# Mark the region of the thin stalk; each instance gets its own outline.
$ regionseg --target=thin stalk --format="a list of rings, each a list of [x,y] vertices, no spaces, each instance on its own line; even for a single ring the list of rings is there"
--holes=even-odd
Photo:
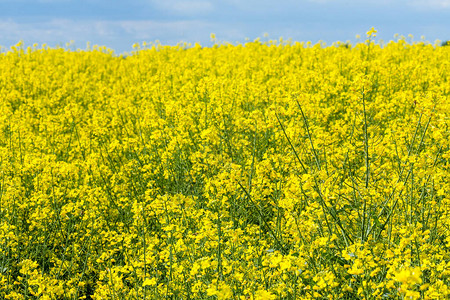
[[[321,170],[321,166],[316,150],[315,150],[308,124],[307,119],[304,113],[300,104],[296,98],[296,102],[300,110],[305,127],[307,131],[308,139],[309,139],[312,150],[318,170]]]
[[[220,211],[218,208],[217,212],[218,232],[218,260],[217,271],[219,279],[218,282],[221,281],[223,281],[222,266],[221,249],[221,238],[222,234],[221,225]]]
[[[377,219],[379,219],[384,213],[388,206],[387,204],[393,197],[396,191],[396,186],[401,180],[401,178],[405,169],[406,169],[406,165],[402,166],[404,167],[401,167],[400,173],[395,185],[393,189],[390,194],[386,200],[382,205],[383,207],[379,214],[378,213]],[[416,126],[416,129],[412,139],[411,145],[413,144],[417,135],[421,120],[422,114],[421,115],[418,122]],[[431,116],[428,121],[424,132],[421,139],[421,144],[423,143],[423,139],[428,127],[431,120]],[[413,146],[409,147],[407,157],[410,157],[412,149],[412,147]],[[405,183],[407,182],[407,178],[404,182]],[[396,146],[395,139],[394,141],[394,142]],[[370,229],[369,233],[372,231]],[[418,148],[420,148],[420,144]]]
[[[143,239],[143,248],[144,266],[144,280],[146,279],[147,273],[146,254],[146,239],[145,234],[146,234],[145,230],[146,228],[145,209],[145,202],[143,202],[142,215],[143,219],[142,221],[143,225],[142,229]],[[147,286],[144,287],[143,295],[143,299],[145,300],[146,298]]]
[[[392,206],[392,207],[386,220],[380,230],[377,236],[377,240],[381,235],[382,231],[384,230],[387,223],[389,221],[394,210],[402,193],[402,191],[401,191],[399,196]],[[408,180],[410,175],[412,174],[414,166],[414,163],[413,163],[404,181],[404,185]],[[438,158],[440,154],[441,147],[437,154],[432,167],[435,167],[436,163],[437,165]],[[426,129],[425,130],[421,140],[421,145],[423,141],[423,136],[425,135]],[[427,182],[424,184],[426,185],[431,176],[432,175],[428,175]],[[424,194],[423,192],[419,201],[419,203],[422,199]],[[420,144],[418,148],[419,150],[420,146]]]
[[[290,145],[292,150],[293,150],[294,154],[296,157],[302,168],[305,173],[309,173],[308,172],[306,168],[300,158],[292,143],[287,134],[284,127],[281,122],[278,116],[278,114],[275,114],[275,115],[280,126],[287,140]]]
[[[365,94],[363,90],[362,97],[363,106],[364,124],[364,142],[365,162],[365,166],[366,170],[365,175],[365,188],[368,189],[369,185],[370,175],[369,152],[368,142],[367,117],[365,103]],[[361,242],[364,242],[366,238],[364,233],[366,232],[366,218],[367,202],[366,197],[362,197],[363,201],[362,227],[361,236]]]
[[[277,237],[272,229],[264,218],[261,211],[258,210],[260,217],[264,224],[267,229],[274,238],[276,242],[280,248],[282,253],[286,255],[288,252],[283,243]],[[244,192],[251,203],[256,207],[256,203],[253,200],[251,196],[248,192],[242,185],[240,182],[237,182],[237,183]]]
[[[333,231],[330,223],[328,220],[327,215],[331,215],[333,219],[341,230],[343,232],[344,240],[347,239],[353,243],[353,241],[347,232],[343,227],[341,222],[337,215],[336,211],[332,212],[326,204],[322,194],[318,183],[316,178],[314,176],[314,188],[319,196],[319,204],[320,204],[325,217],[325,221],[327,225],[330,236],[331,236]],[[277,113],[276,117],[284,134],[294,153],[298,161],[301,165],[304,171],[307,173],[307,170],[299,157],[295,148],[292,143],[279,119]]]

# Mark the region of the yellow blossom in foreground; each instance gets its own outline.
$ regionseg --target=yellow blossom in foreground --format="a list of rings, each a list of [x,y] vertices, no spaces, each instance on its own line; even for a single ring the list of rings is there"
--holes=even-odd
[[[255,294],[254,300],[269,300],[276,299],[276,296],[269,292],[264,290],[258,290]]]
[[[399,270],[395,275],[395,280],[404,284],[412,285],[416,284],[420,284],[423,282],[422,281],[421,277],[422,273],[419,266],[415,268],[407,268]]]

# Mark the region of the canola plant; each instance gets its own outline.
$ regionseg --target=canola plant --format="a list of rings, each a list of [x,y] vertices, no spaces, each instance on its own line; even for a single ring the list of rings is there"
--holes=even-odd
[[[0,55],[0,297],[6,299],[444,299],[450,297],[450,201],[449,140],[450,48],[402,39],[383,44],[373,42],[373,30],[365,40],[355,45],[339,43],[331,45],[278,41],[262,42],[258,40],[241,45],[217,44],[212,47],[151,45],[139,47],[129,56],[118,56],[102,46],[80,51],[61,48],[15,46]]]

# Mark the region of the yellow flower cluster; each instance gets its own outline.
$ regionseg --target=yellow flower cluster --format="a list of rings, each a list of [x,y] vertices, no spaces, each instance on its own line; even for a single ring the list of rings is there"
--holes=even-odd
[[[450,143],[450,48],[422,42],[409,43],[404,39],[382,45],[372,42],[377,30],[367,32],[368,40],[355,45],[339,43],[331,45],[274,41],[263,43],[258,40],[241,45],[217,44],[210,48],[191,46],[138,45],[130,56],[118,56],[106,48],[96,47],[86,51],[34,47],[25,49],[20,44],[0,54],[0,299],[441,299],[450,298]]]

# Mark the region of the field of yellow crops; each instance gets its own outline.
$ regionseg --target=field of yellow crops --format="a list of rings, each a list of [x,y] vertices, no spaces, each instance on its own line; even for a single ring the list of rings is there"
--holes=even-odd
[[[19,45],[0,54],[0,299],[448,299],[450,295],[450,133],[450,47],[400,40],[382,45],[373,41],[371,32],[365,41],[352,45],[338,43],[332,46],[280,41],[246,43],[242,45],[218,44],[212,47],[155,45],[138,48],[126,58],[101,47],[80,51],[43,47],[25,48]]]

